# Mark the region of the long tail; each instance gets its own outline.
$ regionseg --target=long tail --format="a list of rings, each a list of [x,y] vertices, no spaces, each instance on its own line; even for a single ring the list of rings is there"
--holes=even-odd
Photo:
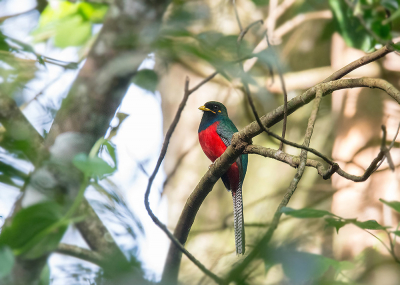
[[[233,207],[234,211],[234,227],[235,235],[236,253],[239,254],[244,254],[245,252],[245,233],[244,222],[243,211],[242,190],[240,186],[236,191],[237,192],[232,191]]]

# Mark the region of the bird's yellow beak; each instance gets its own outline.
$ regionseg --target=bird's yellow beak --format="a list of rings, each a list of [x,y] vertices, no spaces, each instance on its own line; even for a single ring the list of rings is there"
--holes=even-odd
[[[198,108],[199,110],[212,112],[213,113],[215,114],[215,112],[209,109],[204,106],[202,106]]]

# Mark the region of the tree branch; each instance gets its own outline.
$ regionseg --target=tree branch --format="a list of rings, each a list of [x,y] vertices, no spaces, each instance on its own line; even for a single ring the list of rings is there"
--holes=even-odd
[[[226,284],[228,284],[233,280],[237,280],[241,275],[244,270],[250,263],[254,259],[262,253],[268,243],[271,239],[274,232],[278,226],[280,218],[282,214],[281,209],[287,205],[290,199],[296,190],[297,186],[301,179],[304,172],[306,166],[307,156],[307,150],[301,149],[300,160],[298,169],[292,181],[276,211],[270,226],[267,232],[264,236],[246,258],[239,264],[232,269],[226,280]],[[311,114],[308,121],[308,125],[306,131],[303,146],[309,147],[310,142],[319,108],[323,93],[322,89],[318,87],[316,96]]]
[[[19,144],[27,157],[33,164],[36,168],[40,166],[39,162],[50,155],[43,145],[44,140],[26,118],[16,104],[14,100],[5,95],[0,93],[0,122],[6,127],[6,137],[9,137],[13,140],[20,140]],[[114,254],[118,254],[121,258],[122,253],[109,232],[85,198],[78,210],[78,215],[85,216],[85,220],[77,224],[83,237],[92,249],[110,257]],[[16,210],[18,211],[21,207],[22,198],[18,200]],[[13,137],[13,134],[17,134],[23,132],[24,136]],[[12,217],[9,217],[6,222],[9,223]],[[8,145],[1,145],[9,150]],[[27,145],[27,147],[21,147]]]
[[[245,153],[252,154],[257,154],[267,158],[271,158],[287,164],[294,168],[298,168],[300,164],[300,157],[286,153],[282,151],[271,149],[256,145],[250,145],[245,148]],[[311,159],[307,159],[306,164],[307,167],[312,167],[316,169],[318,173],[321,177],[326,177],[329,173],[328,171],[331,167],[326,170],[322,163],[316,160]],[[323,178],[328,180],[329,178]]]
[[[275,61],[276,68],[277,68],[280,81],[284,99],[284,115],[282,129],[282,139],[285,139],[287,120],[287,101],[288,99],[287,94],[285,81],[283,76],[281,67],[279,62],[280,61],[276,59],[277,57],[274,48],[270,43],[268,38],[268,34],[266,34],[266,40],[269,48],[271,48],[273,52],[274,53],[273,58]],[[283,141],[281,141],[279,148],[280,151],[284,150],[283,149]]]
[[[217,276],[209,270],[202,264],[189,252],[185,249],[183,245],[186,240],[182,241],[176,238],[168,229],[155,215],[152,211],[150,207],[149,198],[150,193],[152,184],[158,172],[162,162],[166,154],[170,140],[175,129],[179,121],[182,112],[190,95],[199,88],[218,74],[218,72],[215,72],[205,79],[196,86],[189,91],[189,78],[186,79],[184,92],[184,96],[179,106],[176,114],[173,121],[170,126],[166,134],[160,154],[155,168],[152,174],[149,178],[144,201],[146,209],[149,215],[153,221],[160,229],[164,231],[171,240],[171,247],[174,246],[179,250],[180,256],[182,251],[203,273],[204,273],[212,279],[219,284],[222,282],[222,279]],[[163,278],[163,282],[177,282],[170,279],[171,270],[164,270]],[[165,266],[168,267],[168,261]]]
[[[174,235],[183,245],[186,241],[188,236],[196,215],[202,203],[217,181],[229,168],[232,163],[241,155],[253,137],[257,136],[263,131],[256,120],[233,136],[232,143],[227,149],[223,155],[217,159],[211,168],[207,171],[189,197],[183,209],[174,232]],[[343,79],[322,84],[320,86],[323,96],[331,93],[336,90],[348,88],[362,87],[377,88],[384,90],[394,99],[400,104],[400,92],[394,88],[391,84],[384,80],[380,79],[362,78],[358,79]],[[169,250],[166,263],[163,274],[165,275],[169,272],[174,272],[176,279],[178,274],[181,258],[181,252],[172,244]],[[313,87],[288,102],[288,115],[289,115],[315,98],[316,87]],[[261,124],[267,128],[272,126],[283,119],[283,106],[279,107],[260,118]],[[301,146],[302,149],[311,150],[305,146]],[[331,164],[334,164],[332,160]]]
[[[339,175],[349,180],[356,182],[362,182],[368,179],[372,173],[376,171],[387,154],[387,150],[385,148],[381,148],[381,150],[378,154],[376,158],[372,161],[370,165],[365,171],[363,175],[359,176],[349,174],[339,167],[339,165],[335,163],[331,165],[328,169],[325,169],[322,163],[318,161],[310,159],[307,159],[306,166],[315,168],[320,176],[324,179],[329,179],[332,174],[336,172]],[[285,163],[295,168],[297,168],[300,164],[300,157],[289,154],[281,151],[263,147],[255,145],[250,145],[246,147],[245,152],[249,154],[257,154],[265,157],[274,159]],[[395,140],[398,134],[392,139]]]
[[[274,36],[277,38],[282,38],[282,37],[302,23],[306,21],[320,19],[332,19],[332,12],[329,10],[325,10],[321,11],[311,12],[303,14],[299,14],[284,23],[275,30]]]
[[[60,243],[57,248],[56,252],[62,254],[78,258],[82,260],[90,262],[99,266],[100,267],[105,264],[105,259],[98,253],[91,250],[86,249],[73,245],[68,244]]]
[[[276,19],[283,15],[287,10],[288,9],[297,1],[295,0],[285,0],[278,6],[277,6],[275,10],[273,15]]]
[[[121,44],[128,39],[136,38],[140,43],[143,30],[150,26],[154,29],[154,23],[159,23],[167,5],[167,0],[154,2],[142,0],[131,1],[117,0],[112,8],[110,8],[106,20],[100,33],[90,52],[88,57],[68,95],[57,114],[50,132],[45,142],[45,146],[51,150],[51,156],[37,167],[25,189],[21,204],[24,207],[43,201],[29,201],[28,196],[40,192],[50,200],[54,200],[54,196],[59,195],[66,198],[66,209],[73,202],[82,182],[83,176],[72,164],[73,157],[80,152],[89,153],[93,144],[99,137],[103,137],[116,110],[130,83],[131,78],[135,73],[139,65],[151,50],[150,46],[145,44],[132,50],[131,44]],[[35,284],[44,263],[34,259],[26,259],[20,255],[13,266],[13,278],[16,284]],[[119,249],[113,256],[124,262],[124,266],[128,264],[126,258]],[[47,179],[53,182],[51,186],[45,183],[40,179]],[[87,240],[89,245],[92,249],[96,240]],[[114,242],[109,239],[106,248],[101,248],[107,253],[107,246]],[[127,8],[135,1],[136,9]],[[38,259],[46,261],[47,255]],[[83,224],[76,225],[81,229]],[[45,189],[40,185],[46,185]]]
[[[35,7],[31,9],[26,11],[10,15],[0,17],[0,23],[1,23],[10,18],[16,17],[22,15],[33,11],[37,9],[37,7]]]
[[[394,49],[391,43],[389,43],[384,46],[376,51],[366,55],[352,62],[339,70],[335,72],[330,76],[321,82],[324,83],[339,79],[346,75],[352,71],[362,66],[377,60],[394,51]]]

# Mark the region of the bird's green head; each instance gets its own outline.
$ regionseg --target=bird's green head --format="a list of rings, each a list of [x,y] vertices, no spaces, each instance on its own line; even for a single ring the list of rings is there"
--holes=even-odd
[[[224,116],[228,116],[227,110],[225,106],[221,103],[216,101],[210,101],[204,104],[205,105],[198,108],[206,113],[204,114],[208,113],[208,116],[213,117],[214,115],[218,116],[220,115]]]

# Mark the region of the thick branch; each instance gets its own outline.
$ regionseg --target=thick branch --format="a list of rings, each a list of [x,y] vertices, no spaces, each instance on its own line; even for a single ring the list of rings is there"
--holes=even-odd
[[[302,148],[300,156],[300,161],[298,169],[295,175],[275,213],[273,219],[269,228],[267,232],[264,236],[258,243],[256,246],[244,260],[231,271],[227,278],[227,285],[231,281],[236,279],[241,276],[241,274],[245,268],[249,265],[252,260],[261,254],[266,247],[272,236],[274,232],[278,226],[280,218],[282,214],[281,209],[286,206],[297,188],[297,186],[301,179],[304,172],[306,166],[307,156],[307,151]],[[308,123],[303,144],[305,147],[309,147],[310,142],[313,132],[317,115],[322,97],[322,90],[319,86],[317,92],[312,111],[308,121]]]
[[[230,166],[244,150],[248,143],[254,137],[263,132],[256,120],[234,135],[231,146],[229,146],[225,152],[204,175],[188,199],[182,212],[174,232],[174,236],[183,244],[185,243],[196,215],[202,203],[220,176],[225,173]],[[344,79],[322,84],[320,86],[323,96],[331,93],[336,90],[348,88],[363,87],[378,88],[386,92],[395,100],[400,104],[400,92],[394,88],[391,84],[384,80],[380,79],[362,78],[358,79]],[[315,98],[316,86],[308,90],[304,93],[294,98],[288,102],[288,115],[289,115]],[[174,270],[177,276],[181,258],[181,252],[172,244],[167,257],[166,267],[164,269],[164,274],[169,270]],[[260,118],[263,125],[267,128],[269,128],[283,119],[283,106],[281,106]]]
[[[39,161],[48,156],[47,150],[43,146],[43,139],[22,113],[16,104],[14,100],[0,93],[0,122],[7,128],[6,136],[11,138],[14,142],[19,140],[18,145],[22,144],[28,146],[22,148],[25,154],[35,167],[39,167]],[[88,243],[92,250],[100,252],[104,255],[118,254],[122,257],[122,253],[109,232],[86,199],[85,199],[78,210],[78,215],[84,216],[87,218],[78,224],[80,227],[80,231],[83,237]],[[25,135],[23,136],[12,137],[15,132],[17,134],[21,132]],[[21,199],[17,204],[19,205],[15,210],[19,210]],[[12,149],[7,148],[8,146],[1,145],[12,151]]]
[[[21,203],[23,207],[30,205],[29,194],[42,193],[52,201],[57,194],[65,198],[67,208],[75,198],[83,178],[81,173],[72,165],[72,157],[81,152],[88,153],[94,143],[99,137],[103,137],[116,110],[130,83],[131,78],[135,73],[139,65],[150,51],[150,47],[145,44],[132,50],[132,45],[122,43],[130,43],[134,38],[141,44],[142,31],[151,26],[153,31],[156,32],[154,23],[159,23],[168,1],[151,2],[143,0],[133,1],[117,0],[109,10],[108,16],[98,37],[88,57],[68,95],[57,114],[51,130],[45,142],[46,147],[51,148],[51,156],[35,170],[27,186]],[[13,270],[13,278],[16,284],[35,284],[37,280],[31,276],[38,276],[37,272],[41,272],[43,263],[25,259],[21,256],[16,260]],[[121,251],[117,250],[115,255],[127,264],[126,260]],[[86,239],[90,247],[94,248],[94,244],[98,239],[91,240]],[[87,224],[81,222],[77,227],[84,230],[88,228]],[[50,185],[40,180],[46,179],[51,181]],[[106,252],[111,241],[102,249]],[[133,2],[135,3],[135,9],[130,9]],[[46,185],[47,189],[42,189],[41,185]],[[148,41],[143,39],[144,44]],[[34,201],[38,203],[42,201]]]
[[[152,184],[158,172],[162,162],[166,154],[171,137],[178,123],[189,96],[199,88],[218,74],[218,72],[215,72],[207,77],[196,86],[189,90],[189,78],[187,78],[185,84],[184,95],[173,121],[170,126],[166,134],[160,154],[155,168],[152,174],[149,178],[144,200],[146,209],[153,222],[164,231],[171,240],[171,247],[179,251],[179,256],[181,257],[182,252],[202,271],[216,282],[221,283],[222,279],[217,276],[209,270],[202,264],[190,253],[183,246],[185,242],[177,239],[159,219],[155,215],[150,208],[149,197]],[[164,269],[163,278],[163,282],[174,283],[177,275],[177,272]],[[168,260],[166,263],[166,269],[168,266]]]

